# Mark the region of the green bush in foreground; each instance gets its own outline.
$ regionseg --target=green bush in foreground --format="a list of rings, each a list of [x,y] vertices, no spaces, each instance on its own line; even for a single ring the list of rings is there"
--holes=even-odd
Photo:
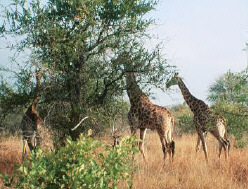
[[[117,188],[118,186],[121,188],[132,188],[133,162],[132,154],[138,152],[138,149],[133,147],[136,140],[133,138],[123,138],[121,145],[114,148],[108,145],[104,145],[100,142],[89,137],[81,135],[78,141],[72,141],[71,139],[67,139],[67,144],[56,153],[51,152],[49,153],[45,153],[40,150],[32,154],[31,158],[26,161],[24,166],[20,167],[21,176],[17,185],[17,188],[50,188],[48,189],[57,188],[68,188],[72,189],[85,188]]]

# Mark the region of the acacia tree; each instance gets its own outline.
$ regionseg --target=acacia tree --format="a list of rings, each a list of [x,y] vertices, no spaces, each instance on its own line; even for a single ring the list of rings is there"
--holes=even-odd
[[[144,15],[153,10],[158,1],[154,0],[54,0],[48,0],[43,6],[40,0],[12,0],[10,5],[5,8],[5,19],[1,28],[1,34],[4,36],[18,36],[18,42],[11,46],[19,52],[29,52],[28,57],[28,61],[19,63],[29,75],[36,66],[43,70],[43,92],[42,103],[48,107],[57,102],[62,103],[66,110],[62,124],[69,129],[77,124],[81,118],[103,108],[110,107],[112,103],[118,101],[123,94],[123,90],[125,87],[124,77],[125,71],[123,62],[118,61],[120,56],[124,52],[129,54],[136,65],[136,71],[142,79],[143,87],[147,84],[155,85],[162,88],[169,70],[165,60],[161,57],[159,44],[155,49],[150,50],[146,49],[145,42],[149,37],[146,31],[149,26],[155,22],[151,19],[146,19]],[[18,72],[17,82],[22,82],[21,88],[27,89],[27,79],[31,84],[33,80],[28,77],[20,81],[18,78],[24,78],[23,72]],[[15,90],[14,93],[30,98],[33,90],[26,92]],[[12,100],[13,95],[9,95],[8,90],[4,90],[2,99],[8,97]],[[73,138],[77,137],[81,129],[77,132],[69,133]],[[18,104],[24,104],[28,102],[23,100]],[[2,100],[3,105],[6,101]],[[108,112],[104,109],[103,113]]]
[[[209,91],[210,93],[208,99],[213,103],[213,107],[216,111],[220,112],[227,118],[229,131],[231,133],[234,135],[237,141],[237,145],[242,146],[248,141],[243,140],[243,136],[244,132],[248,129],[247,124],[248,126],[248,94],[247,77],[248,79],[247,69],[239,73],[233,73],[229,71],[218,79],[210,88]]]

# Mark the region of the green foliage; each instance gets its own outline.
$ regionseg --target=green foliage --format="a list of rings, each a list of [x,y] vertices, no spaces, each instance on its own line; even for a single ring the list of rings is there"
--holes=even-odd
[[[193,123],[193,116],[189,114],[185,114],[181,115],[178,119],[179,119],[179,124],[180,132],[185,133],[191,133],[189,134],[195,133],[195,127]]]
[[[19,72],[16,72],[4,69],[5,72],[12,72],[15,76],[19,75],[18,76],[19,79],[12,83],[11,84],[6,81],[6,79],[2,78],[0,80],[0,102],[2,110],[2,112],[1,116],[3,116],[11,112],[14,108],[22,106],[24,106],[30,103],[30,99],[32,99],[34,95],[34,92],[35,84],[32,78],[31,74],[27,68],[25,69],[20,69]],[[1,68],[0,70],[3,71]]]
[[[193,123],[193,115],[191,111],[188,106],[185,103],[181,105],[176,105],[171,108],[172,111],[174,116],[175,116],[175,131],[177,135],[181,135],[185,133],[190,133],[190,134],[195,132],[195,127]]]
[[[238,104],[247,106],[248,104],[248,97],[247,76],[247,70],[244,71],[239,73],[233,73],[229,71],[221,77],[210,87],[209,91],[210,93],[208,99],[213,102],[219,101],[223,101],[230,104]]]
[[[4,179],[3,180],[4,186],[7,187],[11,187],[13,183],[13,177],[10,177],[4,174],[0,173],[0,178]]]
[[[161,45],[157,45],[154,49],[148,49],[145,45],[146,41],[151,38],[146,31],[150,25],[154,23],[153,19],[148,19],[144,16],[158,4],[156,0],[65,0],[50,0],[42,4],[40,0],[22,1],[24,0],[11,0],[10,6],[5,7],[1,33],[6,38],[13,36],[18,38],[17,43],[12,42],[11,46],[21,55],[25,51],[25,59],[16,57],[13,62],[19,64],[27,73],[20,72],[15,77],[16,81],[22,85],[25,90],[19,91],[16,86],[12,87],[7,87],[14,91],[8,95],[10,101],[5,101],[6,96],[0,96],[0,106],[6,102],[6,108],[10,104],[15,107],[14,93],[16,94],[22,105],[27,103],[26,99],[32,98],[33,87],[29,85],[27,81],[32,81],[32,76],[27,80],[22,80],[23,75],[31,75],[38,66],[42,71],[42,107],[46,117],[50,115],[59,115],[56,117],[52,117],[53,121],[49,125],[54,126],[54,122],[64,128],[74,139],[82,131],[86,131],[90,124],[87,123],[74,133],[70,132],[70,128],[74,127],[82,117],[88,116],[99,115],[96,119],[108,116],[104,112],[110,110],[119,100],[123,96],[125,88],[125,65],[131,62],[134,66],[134,71],[138,73],[138,77],[148,92],[152,85],[163,89],[167,76],[170,71],[170,67],[163,58],[160,52]],[[51,112],[49,108],[58,105],[65,109],[60,112]],[[126,60],[122,59],[123,54],[128,54],[130,59]],[[61,120],[59,123],[53,120]]]
[[[217,112],[221,112],[222,115],[227,119],[228,131],[229,133],[234,135],[235,137],[237,147],[238,146],[244,146],[248,141],[246,137],[245,139],[245,133],[248,129],[248,121],[247,108],[239,104],[228,104],[222,101],[223,102],[216,102],[216,103],[213,107],[213,109]]]
[[[114,148],[107,145],[103,146],[102,143],[89,137],[81,135],[77,142],[67,139],[67,143],[65,147],[59,149],[58,153],[49,152],[51,153],[43,153],[40,149],[33,153],[30,159],[28,159],[24,166],[20,167],[19,171],[21,172],[17,188],[79,188],[118,188],[116,187],[125,188],[130,188],[132,185],[132,174],[134,170],[133,163],[133,155],[131,155],[139,150],[133,147],[137,140],[133,138],[124,138],[121,143],[121,145]]]
[[[243,147],[248,141],[245,137],[244,133],[248,130],[247,124],[248,126],[248,108],[247,110],[248,102],[248,93],[247,78],[248,74],[246,69],[243,72],[237,73],[228,72],[218,79],[210,88],[209,100],[214,103],[212,107],[216,112],[220,112],[227,120],[228,132],[234,135],[236,140],[236,146]]]

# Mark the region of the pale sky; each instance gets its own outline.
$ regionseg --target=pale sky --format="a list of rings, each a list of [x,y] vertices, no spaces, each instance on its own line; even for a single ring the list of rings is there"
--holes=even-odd
[[[229,70],[236,72],[240,71],[246,68],[247,64],[247,58],[245,48],[245,43],[248,42],[248,0],[189,0],[185,1],[179,0],[164,0],[159,3],[156,11],[151,14],[157,21],[158,25],[152,31],[153,34],[158,35],[158,41],[162,40],[165,44],[163,52],[169,63],[177,66],[179,70],[179,75],[183,77],[186,84],[189,89],[194,96],[203,100],[207,98],[209,86],[218,78]],[[181,103],[184,101],[179,90],[169,94],[161,92],[157,93],[155,103],[162,105],[168,105]]]
[[[179,70],[179,75],[183,77],[185,82],[189,89],[195,97],[205,100],[208,94],[209,86],[220,76],[229,70],[236,72],[240,71],[246,68],[247,64],[247,58],[246,53],[243,49],[245,48],[245,43],[248,42],[248,0],[189,0],[185,1],[181,0],[162,0],[157,6],[157,9],[150,14],[156,20],[157,26],[152,28],[150,32],[159,38],[155,42],[163,42],[164,46],[163,53],[170,64],[176,65]],[[157,99],[154,102],[160,105],[169,105],[183,103],[183,98],[178,89],[173,92],[167,93],[155,90]],[[7,50],[0,49],[1,64],[7,64],[9,54]],[[0,0],[0,3],[5,3],[9,0]]]

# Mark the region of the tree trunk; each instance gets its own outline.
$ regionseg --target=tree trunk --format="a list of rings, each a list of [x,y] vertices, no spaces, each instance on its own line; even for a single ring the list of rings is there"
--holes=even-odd
[[[75,74],[72,83],[74,92],[72,96],[72,106],[71,121],[72,125],[71,125],[69,133],[73,140],[76,140],[79,136],[82,130],[83,132],[84,130],[82,126],[71,132],[71,128],[75,127],[80,121],[82,117],[88,116],[87,115],[87,111],[88,107],[87,100],[87,76],[86,67],[84,59],[85,58],[81,56],[81,58],[79,58],[79,62],[75,64]]]

